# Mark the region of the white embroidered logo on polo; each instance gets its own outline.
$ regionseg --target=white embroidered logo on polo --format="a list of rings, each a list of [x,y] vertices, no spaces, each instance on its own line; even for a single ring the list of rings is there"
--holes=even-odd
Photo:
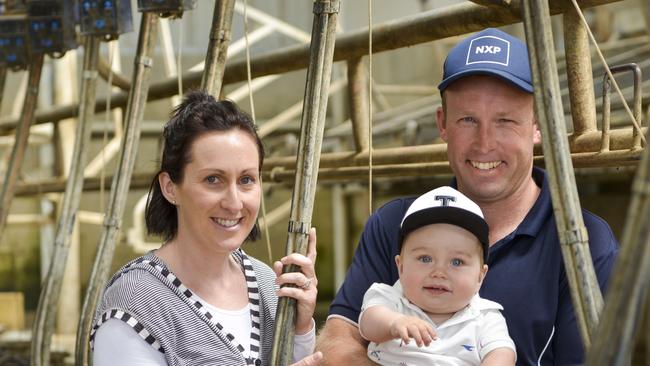
[[[482,36],[471,40],[466,60],[466,65],[481,63],[486,63],[497,64],[505,66],[509,65],[510,42],[501,38],[493,36]]]

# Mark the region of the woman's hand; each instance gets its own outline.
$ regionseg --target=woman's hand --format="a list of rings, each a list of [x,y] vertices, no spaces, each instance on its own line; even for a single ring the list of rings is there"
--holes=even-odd
[[[296,287],[285,286],[280,288],[277,293],[278,297],[285,296],[297,299],[297,316],[295,333],[300,335],[308,333],[312,328],[312,319],[316,303],[317,291],[317,278],[315,272],[315,263],[317,254],[316,249],[316,232],[315,228],[311,228],[309,234],[308,249],[307,256],[296,253],[291,254],[282,258],[274,263],[274,270],[277,276],[276,283],[281,286],[289,283]],[[282,273],[283,266],[293,264],[300,267],[300,272]]]

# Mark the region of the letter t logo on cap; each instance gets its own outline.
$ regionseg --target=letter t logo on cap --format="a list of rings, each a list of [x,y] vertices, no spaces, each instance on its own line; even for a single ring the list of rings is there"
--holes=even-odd
[[[449,202],[456,202],[456,197],[452,196],[440,195],[436,195],[435,197],[434,195],[434,199],[438,201],[442,201],[442,206],[449,206]]]

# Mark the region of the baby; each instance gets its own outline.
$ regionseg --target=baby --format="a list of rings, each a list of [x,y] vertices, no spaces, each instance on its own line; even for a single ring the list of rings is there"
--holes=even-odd
[[[400,227],[400,254],[395,257],[400,279],[392,286],[376,283],[369,288],[364,297],[362,311],[359,317],[359,329],[362,336],[369,341],[368,358],[382,365],[514,365],[516,358],[514,343],[509,336],[505,319],[500,312],[503,308],[497,303],[479,297],[478,291],[487,272],[488,240],[488,226],[478,205],[453,188],[444,186],[433,190],[417,198],[407,210]]]

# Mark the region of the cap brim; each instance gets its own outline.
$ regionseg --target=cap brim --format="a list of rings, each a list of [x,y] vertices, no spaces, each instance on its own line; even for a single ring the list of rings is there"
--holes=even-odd
[[[446,78],[438,85],[438,89],[442,92],[451,84],[455,81],[461,78],[474,75],[489,75],[498,77],[512,84],[526,92],[533,93],[533,88],[532,84],[504,71],[492,69],[470,69],[472,70],[467,70],[456,73]]]

